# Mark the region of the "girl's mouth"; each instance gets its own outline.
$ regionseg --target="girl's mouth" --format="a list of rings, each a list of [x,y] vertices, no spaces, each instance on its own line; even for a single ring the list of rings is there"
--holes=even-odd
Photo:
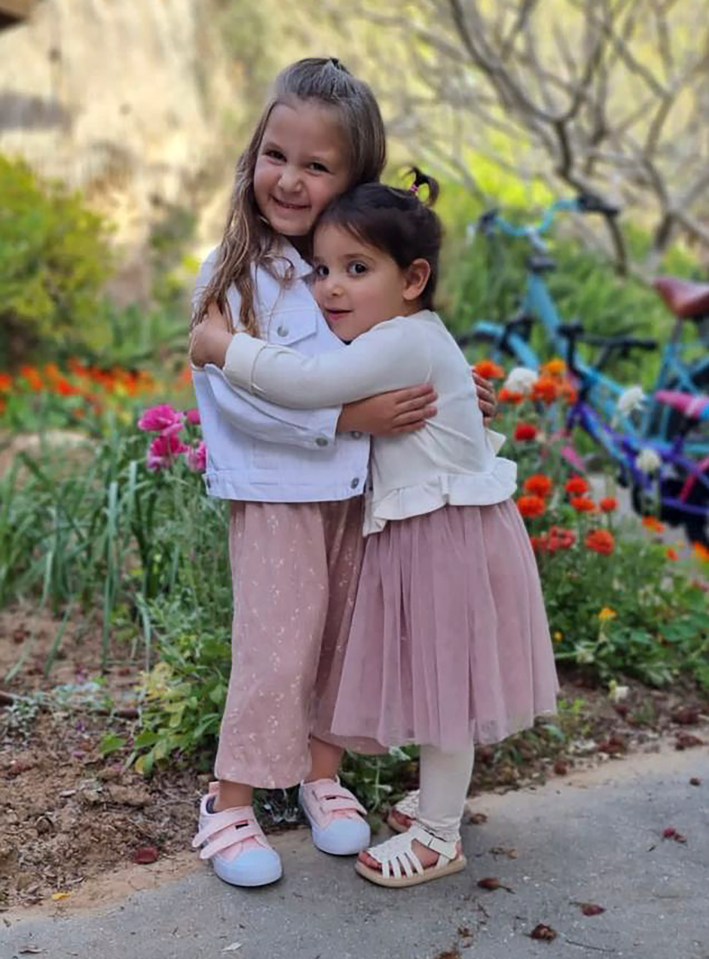
[[[350,314],[351,312],[350,310],[340,309],[325,309],[324,311],[327,319],[332,322],[336,322],[340,319]]]
[[[276,197],[273,197],[274,202],[279,206],[287,210],[298,211],[303,211],[308,209],[308,206],[305,204],[299,204],[289,203],[285,201],[281,200]]]

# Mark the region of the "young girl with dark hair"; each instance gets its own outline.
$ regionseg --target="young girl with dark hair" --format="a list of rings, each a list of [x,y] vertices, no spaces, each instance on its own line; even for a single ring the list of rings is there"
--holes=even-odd
[[[516,487],[516,464],[496,455],[504,438],[486,429],[477,406],[468,363],[433,308],[441,241],[441,222],[416,194],[423,188],[435,199],[437,184],[417,171],[412,192],[366,183],[333,201],[320,218],[314,235],[314,294],[331,328],[348,348],[312,358],[226,329],[218,308],[210,303],[207,321],[193,331],[192,356],[195,364],[215,363],[232,384],[293,409],[349,402],[378,391],[398,389],[417,382],[431,382],[438,393],[438,414],[417,433],[373,440],[364,518],[365,550],[354,612],[332,724],[334,735],[370,738],[385,747],[414,743],[421,745],[419,805],[413,823],[405,832],[360,854],[356,868],[367,879],[386,886],[408,886],[459,871],[465,866],[459,828],[473,766],[474,743],[495,743],[532,724],[536,715],[554,710],[558,684],[537,569],[526,530],[511,497]]]

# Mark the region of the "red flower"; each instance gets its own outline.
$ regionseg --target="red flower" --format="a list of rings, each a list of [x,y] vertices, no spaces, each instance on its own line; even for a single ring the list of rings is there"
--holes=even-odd
[[[0,373],[0,393],[6,393],[10,392],[12,385],[13,381],[11,376],[7,374]]]
[[[543,534],[539,536],[530,535],[530,540],[534,553],[542,553],[547,551],[548,542],[546,534]]]
[[[590,488],[588,483],[582,476],[575,475],[568,480],[565,486],[566,493],[577,495],[582,495],[588,492]]]
[[[579,497],[575,497],[570,500],[570,503],[573,509],[580,513],[589,513],[597,511],[597,507],[594,501],[584,496]]]
[[[666,551],[666,558],[669,560],[674,562],[679,561],[679,553],[673,548],[669,547]]]
[[[556,526],[552,526],[549,532],[548,545],[550,552],[555,552],[559,550],[564,550],[572,548],[576,542],[576,534],[573,530],[561,528]]]
[[[524,483],[524,490],[528,493],[544,498],[549,496],[553,488],[553,481],[547,476],[543,474],[534,474],[527,479]]]
[[[526,518],[537,518],[542,516],[546,511],[546,502],[540,497],[535,495],[521,496],[517,502],[518,509],[521,515]]]
[[[518,405],[522,403],[525,398],[523,393],[511,390],[503,387],[498,394],[498,403],[501,404]]]
[[[525,423],[521,423],[516,428],[514,436],[515,440],[520,442],[531,441],[535,439],[538,431],[534,425]]]
[[[610,555],[614,552],[615,546],[615,540],[612,534],[606,530],[594,530],[587,535],[585,542],[587,548],[602,555]]]
[[[601,510],[605,513],[610,513],[616,511],[618,508],[618,502],[616,498],[611,497],[607,497],[599,501],[599,506]]]
[[[532,398],[549,405],[555,402],[559,394],[559,388],[557,382],[549,376],[541,376],[532,387]]]
[[[473,367],[476,373],[480,376],[488,380],[502,379],[505,375],[505,371],[497,364],[490,360],[482,360]]]

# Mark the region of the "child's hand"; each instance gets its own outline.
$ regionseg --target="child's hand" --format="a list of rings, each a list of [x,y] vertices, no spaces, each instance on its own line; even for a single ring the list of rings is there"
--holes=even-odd
[[[478,404],[483,416],[484,425],[488,427],[496,415],[497,409],[497,400],[495,390],[493,384],[488,380],[482,377],[473,370],[472,373],[476,388],[478,399]]]
[[[190,338],[189,355],[191,363],[195,366],[201,367],[209,363],[223,368],[228,348],[232,341],[234,335],[228,328],[226,319],[213,301],[208,307],[206,316],[193,330]]]
[[[338,432],[365,432],[375,436],[389,436],[417,431],[422,428],[428,419],[436,415],[437,411],[434,404],[438,397],[434,389],[429,385],[422,385],[381,394],[345,405],[339,420],[337,428]]]

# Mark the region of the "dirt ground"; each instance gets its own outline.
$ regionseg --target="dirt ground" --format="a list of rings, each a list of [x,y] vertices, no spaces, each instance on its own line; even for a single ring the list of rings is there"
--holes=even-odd
[[[59,622],[30,608],[19,607],[0,613],[0,784],[4,806],[0,822],[0,910],[46,902],[78,901],[88,885],[105,901],[143,885],[142,875],[175,875],[192,867],[195,857],[187,852],[194,829],[198,799],[209,777],[195,768],[171,766],[146,780],[125,766],[125,753],[103,757],[99,745],[108,731],[130,737],[138,716],[134,690],[140,667],[127,657],[101,676],[98,633],[78,624],[68,627],[49,679],[43,671],[58,632]],[[505,743],[502,748],[479,748],[472,794],[491,790],[502,791],[621,758],[630,753],[691,748],[709,740],[709,704],[687,688],[658,691],[631,684],[626,698],[613,704],[606,690],[586,684],[580,676],[562,676],[562,696],[566,705],[559,719]],[[108,695],[114,704],[110,711],[105,705]]]

